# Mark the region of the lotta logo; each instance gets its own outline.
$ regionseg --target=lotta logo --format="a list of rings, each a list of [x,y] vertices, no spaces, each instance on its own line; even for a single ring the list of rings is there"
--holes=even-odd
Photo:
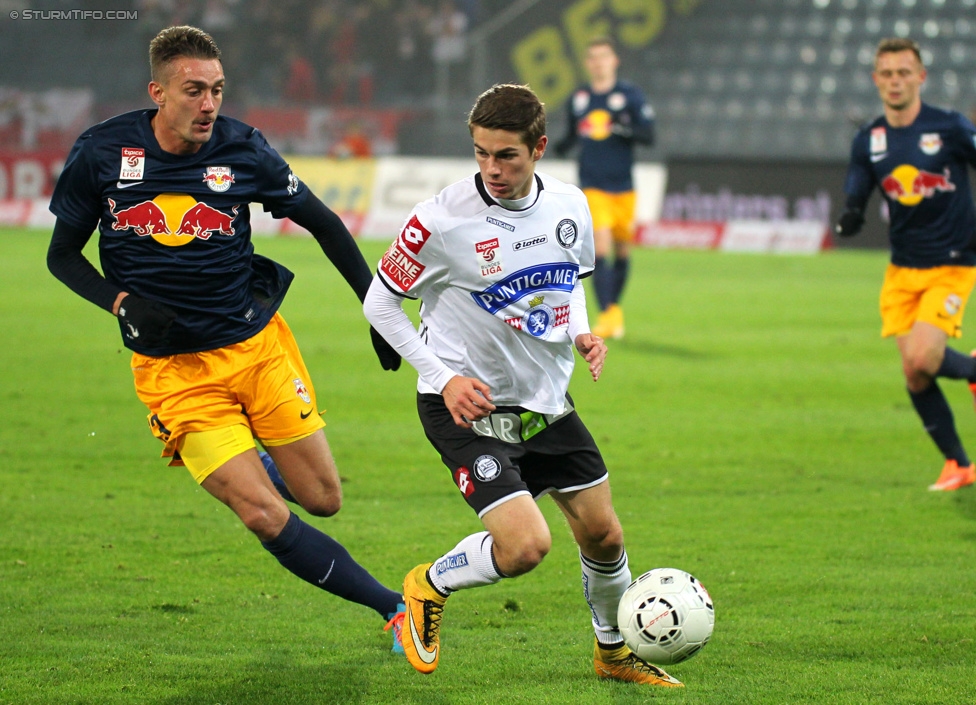
[[[954,293],[947,296],[944,302],[944,307],[947,313],[951,316],[955,315],[962,309],[962,300],[960,296]]]
[[[494,456],[488,455],[481,455],[475,461],[473,467],[474,474],[481,482],[490,482],[497,478],[501,472],[501,464]]]
[[[920,203],[923,199],[930,198],[941,192],[952,192],[956,190],[956,186],[951,182],[949,168],[945,168],[941,174],[920,170],[911,165],[904,164],[897,167],[887,176],[882,179],[881,187],[887,197],[892,200],[906,206],[914,206]]]
[[[422,225],[417,217],[413,216],[407,223],[400,234],[399,239],[403,247],[417,256],[432,233]]]
[[[467,498],[475,491],[475,487],[470,477],[470,472],[467,467],[461,466],[454,474],[454,479],[456,484],[464,497]]]
[[[219,193],[226,192],[234,182],[235,178],[230,167],[218,166],[211,166],[206,169],[203,178],[209,189]]]
[[[233,223],[237,216],[239,205],[233,206],[231,216],[185,194],[160,194],[154,198],[117,210],[117,202],[111,198],[107,199],[110,214],[114,220],[110,225],[114,231],[133,230],[138,236],[149,236],[161,244],[168,246],[182,246],[195,239],[207,240],[214,234],[232,236],[236,233]],[[171,224],[180,223],[175,229]]]
[[[307,404],[311,403],[311,398],[308,390],[301,379],[297,378],[293,380],[296,393],[303,402]]]

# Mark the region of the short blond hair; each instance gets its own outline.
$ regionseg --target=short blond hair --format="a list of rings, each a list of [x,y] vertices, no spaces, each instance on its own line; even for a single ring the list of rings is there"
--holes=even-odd
[[[922,60],[919,44],[914,40],[907,38],[885,38],[880,41],[877,47],[875,57],[875,65],[880,56],[887,53],[896,53],[906,51],[910,51],[914,53],[921,66]]]

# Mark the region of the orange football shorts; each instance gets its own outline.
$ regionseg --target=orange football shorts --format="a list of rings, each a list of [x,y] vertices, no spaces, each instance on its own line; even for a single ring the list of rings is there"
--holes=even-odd
[[[924,269],[910,268],[888,264],[880,296],[880,306],[883,337],[898,336],[908,334],[915,322],[920,321],[936,326],[944,331],[951,337],[960,337],[962,320],[966,303],[976,281],[976,267],[966,266],[942,266]]]
[[[628,243],[633,241],[635,233],[634,223],[635,219],[636,195],[634,191],[614,193],[588,188],[583,190],[587,199],[593,222],[594,231],[609,228],[614,241]]]
[[[199,483],[230,457],[254,447],[253,438],[258,438],[265,445],[281,445],[310,435],[325,426],[317,409],[314,389],[294,337],[281,315],[277,313],[261,332],[241,342],[213,350],[152,358],[134,352],[131,363],[137,396],[149,409],[148,420],[154,435],[165,443],[162,457],[173,457],[171,464],[186,464]],[[200,433],[188,444],[186,435]],[[233,426],[249,428],[248,435]],[[220,429],[228,429],[221,433],[210,433]]]

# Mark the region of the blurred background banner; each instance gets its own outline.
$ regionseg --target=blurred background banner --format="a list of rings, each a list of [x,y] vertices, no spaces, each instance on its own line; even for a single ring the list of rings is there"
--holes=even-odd
[[[656,144],[637,151],[640,162],[658,175],[640,201],[639,221],[660,226],[642,231],[647,245],[715,239],[716,222],[819,221],[825,225],[840,211],[844,167],[856,128],[882,111],[870,74],[877,41],[886,36],[911,36],[919,41],[930,73],[922,94],[925,101],[970,114],[976,101],[976,0],[885,2],[878,0],[233,0],[104,0],[96,4],[102,19],[72,19],[58,0],[0,0],[0,201],[47,198],[70,144],[86,126],[126,110],[149,107],[147,45],[161,27],[191,23],[211,32],[222,49],[228,83],[223,113],[258,126],[282,154],[338,161],[301,163],[300,176],[321,186],[323,198],[362,234],[384,236],[412,198],[411,206],[451,180],[410,181],[408,159],[471,159],[465,117],[476,96],[494,82],[528,82],[549,106],[549,135],[559,139],[566,130],[565,101],[586,78],[581,59],[588,38],[604,34],[616,40],[621,60],[620,77],[639,86],[656,112]],[[883,214],[872,199],[865,233],[850,245],[885,247]],[[703,219],[695,209],[732,204],[717,220]],[[366,167],[339,167],[339,161],[371,160]],[[439,161],[431,173],[460,174]],[[741,218],[734,209],[760,209]],[[657,178],[667,181],[666,191],[652,185]],[[6,203],[1,212],[25,211]],[[547,160],[544,170],[564,168]]]

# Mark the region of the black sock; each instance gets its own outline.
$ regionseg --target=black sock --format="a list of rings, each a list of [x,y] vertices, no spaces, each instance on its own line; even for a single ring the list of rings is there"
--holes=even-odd
[[[951,348],[947,347],[940,367],[935,376],[956,379],[965,379],[969,381],[976,381],[976,358],[959,352]]]
[[[955,428],[953,415],[948,403],[934,379],[930,386],[921,392],[917,393],[909,392],[911,400],[927,431],[945,458],[954,460],[961,466],[968,466],[970,462]]]
[[[618,257],[614,262],[612,273],[613,290],[612,303],[617,303],[621,300],[624,287],[629,273],[630,259]]]
[[[608,269],[605,257],[595,257],[593,276],[593,285],[599,307],[601,311],[605,311],[612,302],[612,272]]]
[[[344,599],[370,607],[386,619],[396,611],[398,603],[402,602],[402,595],[386,588],[353,559],[342,545],[302,520],[292,512],[286,525],[277,538],[261,544],[287,569],[307,582]]]
[[[286,501],[299,504],[289,490],[278,470],[274,461],[268,453],[261,451],[259,455],[270,479],[275,488]]]

